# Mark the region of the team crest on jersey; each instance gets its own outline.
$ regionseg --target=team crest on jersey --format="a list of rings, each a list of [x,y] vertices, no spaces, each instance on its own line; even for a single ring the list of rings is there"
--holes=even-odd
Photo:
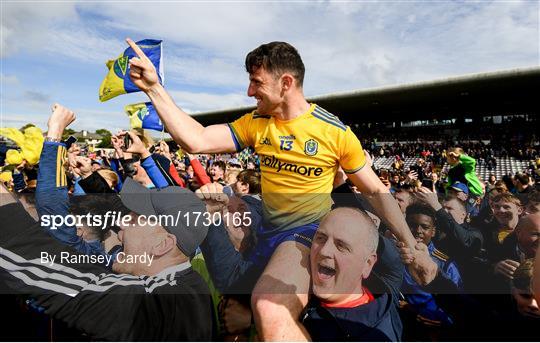
[[[313,139],[309,139],[309,140],[305,142],[305,145],[304,150],[305,154],[309,156],[313,156],[317,154],[318,150],[318,142]]]

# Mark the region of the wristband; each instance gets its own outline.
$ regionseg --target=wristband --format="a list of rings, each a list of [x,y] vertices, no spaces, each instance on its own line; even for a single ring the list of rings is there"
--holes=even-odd
[[[46,142],[51,142],[60,143],[62,141],[61,138],[57,138],[46,136],[44,140]]]

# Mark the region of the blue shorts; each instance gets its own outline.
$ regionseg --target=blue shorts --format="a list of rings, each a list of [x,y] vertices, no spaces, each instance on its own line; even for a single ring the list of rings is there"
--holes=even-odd
[[[319,222],[307,224],[280,232],[272,232],[265,234],[264,231],[257,234],[257,243],[248,259],[256,264],[257,266],[264,267],[269,261],[274,252],[281,243],[288,241],[295,241],[311,249],[311,246],[313,237],[319,226]]]

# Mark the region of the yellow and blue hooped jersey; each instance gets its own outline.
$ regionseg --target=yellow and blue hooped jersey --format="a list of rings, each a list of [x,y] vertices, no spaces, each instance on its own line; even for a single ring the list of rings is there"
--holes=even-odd
[[[331,204],[330,194],[332,190],[334,178],[339,165],[348,173],[353,173],[364,167],[366,160],[360,142],[350,128],[342,123],[337,117],[313,103],[307,112],[292,120],[282,121],[272,116],[259,114],[254,111],[229,124],[238,152],[250,145],[260,157],[261,178],[265,220],[275,228],[285,229],[315,222],[330,210]]]

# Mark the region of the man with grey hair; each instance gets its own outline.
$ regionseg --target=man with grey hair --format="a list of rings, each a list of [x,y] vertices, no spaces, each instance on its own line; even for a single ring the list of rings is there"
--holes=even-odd
[[[302,322],[314,341],[334,340],[371,341],[401,341],[402,324],[398,314],[399,290],[404,268],[400,261],[396,248],[391,241],[379,235],[371,218],[364,212],[355,208],[343,207],[332,210],[322,221],[313,239],[310,256],[313,296],[304,312]],[[378,268],[373,268],[379,259]]]

